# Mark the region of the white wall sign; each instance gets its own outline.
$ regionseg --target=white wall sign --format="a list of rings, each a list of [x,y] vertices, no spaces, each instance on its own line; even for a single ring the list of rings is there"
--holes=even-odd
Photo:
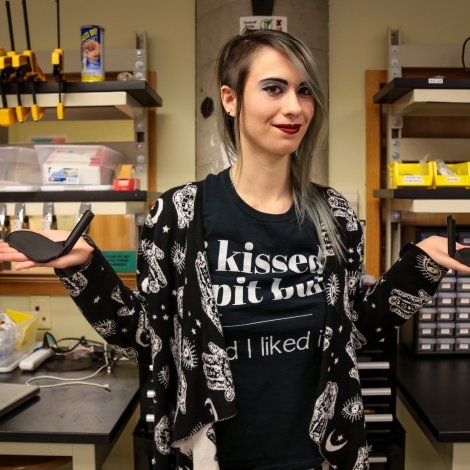
[[[287,32],[287,17],[283,16],[250,16],[248,17],[240,17],[240,34],[244,33],[246,30],[265,29],[270,29],[282,31]]]

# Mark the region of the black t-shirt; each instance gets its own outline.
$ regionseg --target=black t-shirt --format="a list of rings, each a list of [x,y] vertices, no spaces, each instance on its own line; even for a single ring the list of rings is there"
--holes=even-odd
[[[326,309],[323,281],[324,259],[312,226],[308,223],[298,225],[294,208],[281,215],[260,213],[249,206],[236,194],[226,170],[219,174],[209,176],[204,183],[204,232],[214,293],[220,314],[235,386],[238,414],[229,420],[216,423],[217,449],[222,470],[262,469],[307,470],[323,461],[308,433],[315,397],[315,386],[319,371],[319,334],[324,325]]]

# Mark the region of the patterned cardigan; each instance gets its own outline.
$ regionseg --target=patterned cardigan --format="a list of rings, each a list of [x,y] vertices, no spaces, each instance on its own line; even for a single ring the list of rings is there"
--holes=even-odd
[[[212,290],[204,244],[202,213],[202,181],[175,188],[163,194],[150,211],[146,219],[139,244],[136,292],[126,288],[97,248],[88,267],[73,273],[57,272],[66,288],[93,328],[108,342],[130,359],[151,365],[155,389],[154,468],[160,470],[175,469],[218,470],[213,423],[236,415],[236,395],[222,330]],[[308,433],[332,468],[343,470],[367,469],[369,465],[363,406],[356,357],[356,351],[366,344],[377,341],[414,314],[423,304],[430,300],[446,270],[437,264],[415,245],[406,246],[397,262],[364,294],[359,288],[364,256],[362,231],[356,216],[346,200],[331,188],[314,186],[325,199],[338,223],[347,255],[346,262],[338,262],[324,233],[327,258],[325,273],[327,316],[321,339],[322,345],[321,372],[318,378],[318,393],[312,400],[312,417]]]

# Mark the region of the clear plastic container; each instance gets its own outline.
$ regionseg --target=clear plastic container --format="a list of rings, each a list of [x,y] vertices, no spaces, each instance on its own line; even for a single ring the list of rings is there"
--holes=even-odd
[[[108,147],[100,145],[35,145],[39,164],[42,169],[42,185],[108,185],[112,184],[124,159],[122,154]]]
[[[22,356],[32,351],[36,344],[36,340],[38,317],[37,313],[23,312],[7,309],[2,314],[2,319],[6,321],[0,329],[0,372],[7,372],[11,370]]]
[[[7,146],[5,147],[0,147],[0,188],[4,190],[13,190],[17,187],[33,185],[39,187],[42,182],[42,171],[38,161],[36,150],[30,148]]]
[[[0,328],[0,363],[8,360],[14,351],[15,343],[17,339],[17,333],[16,329],[12,328]]]

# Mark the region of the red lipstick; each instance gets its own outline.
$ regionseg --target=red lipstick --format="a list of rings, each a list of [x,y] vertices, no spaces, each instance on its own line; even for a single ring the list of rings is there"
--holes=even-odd
[[[290,135],[293,135],[299,132],[301,125],[299,124],[283,124],[279,125],[274,126],[283,132]]]

